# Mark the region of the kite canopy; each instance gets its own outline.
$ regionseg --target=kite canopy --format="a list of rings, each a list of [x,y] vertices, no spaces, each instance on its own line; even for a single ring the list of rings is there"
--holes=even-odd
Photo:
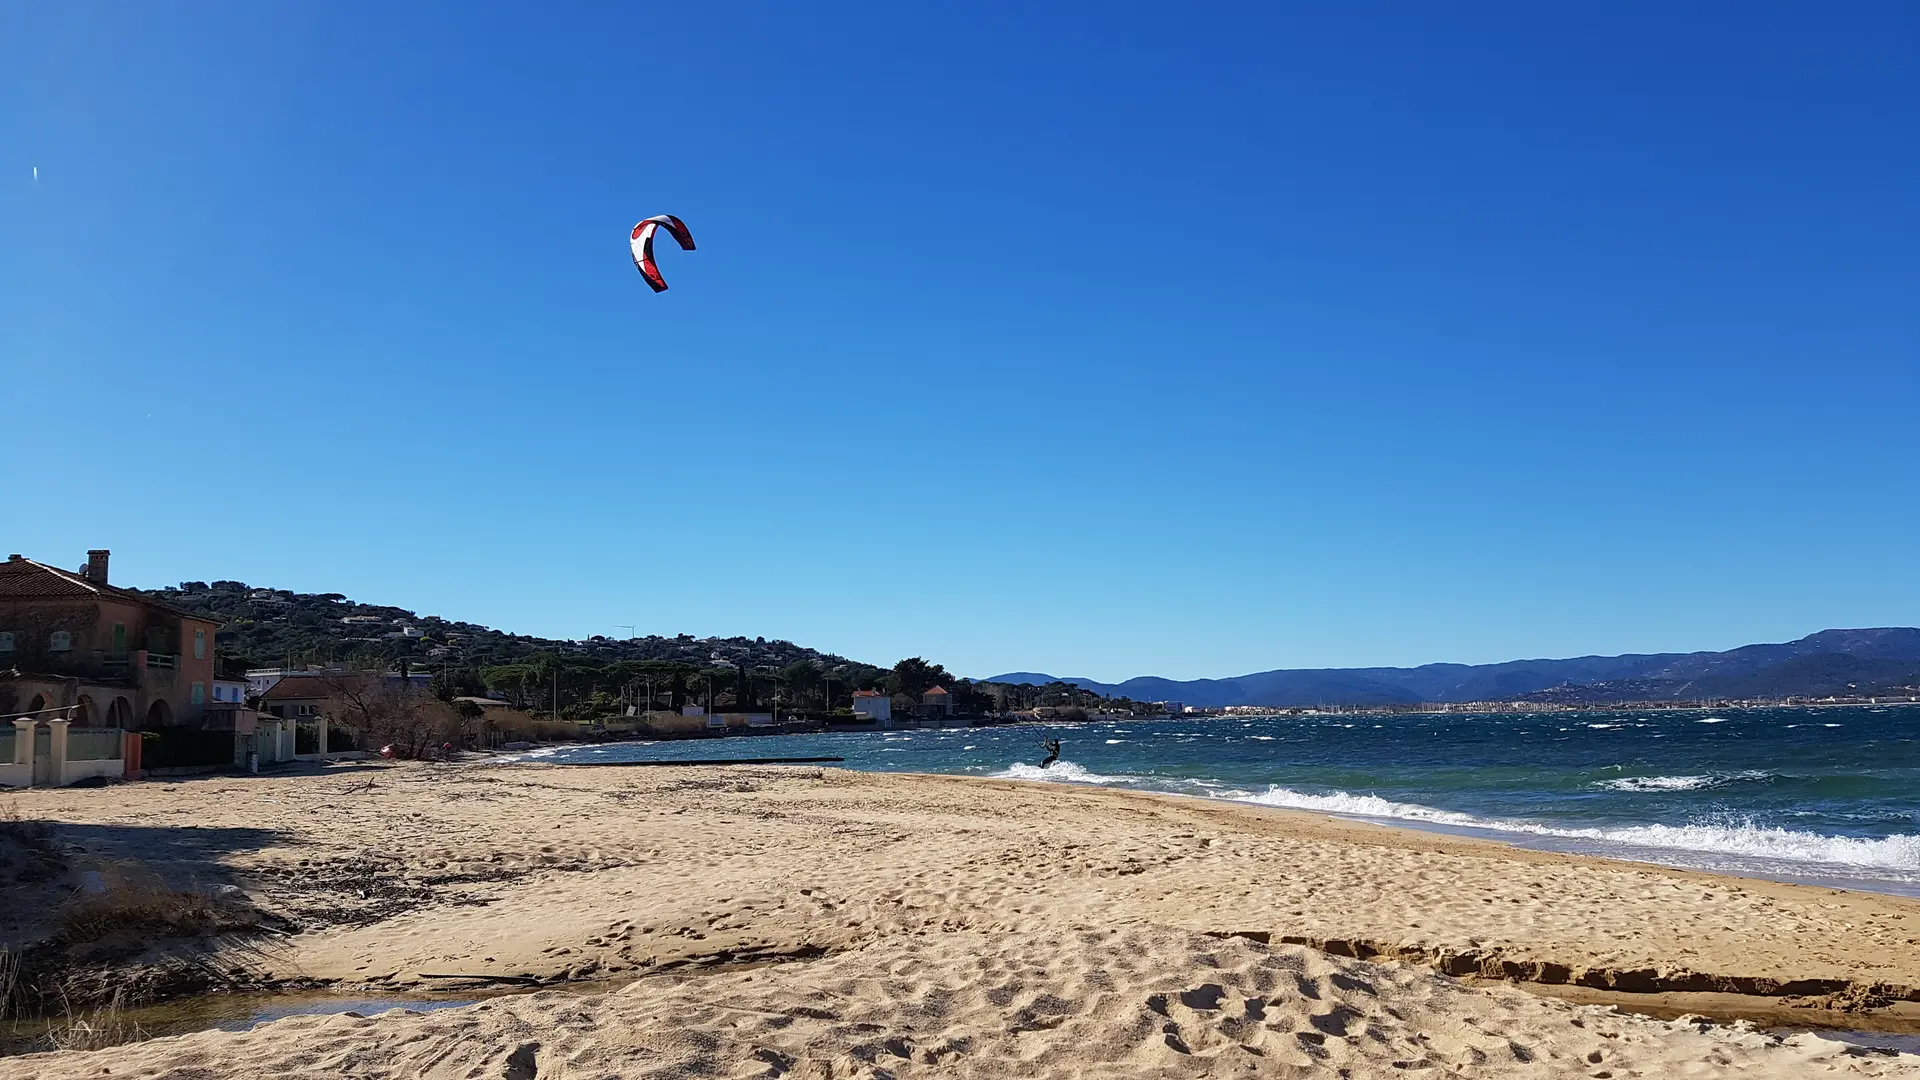
[[[695,251],[695,244],[685,224],[675,216],[663,214],[642,220],[633,228],[630,239],[633,261],[654,292],[665,291],[668,287],[654,260],[653,249],[653,238],[657,228],[664,227],[684,250]]]

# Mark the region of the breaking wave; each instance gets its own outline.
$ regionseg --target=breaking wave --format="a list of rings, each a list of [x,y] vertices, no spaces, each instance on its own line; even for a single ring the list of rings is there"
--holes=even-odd
[[[1499,828],[1496,824],[1462,813],[1437,809],[1414,804],[1396,802],[1372,795],[1358,795],[1342,792],[1320,795],[1300,792],[1274,785],[1266,793],[1249,796],[1240,801],[1285,808],[1309,810],[1342,815],[1421,821],[1468,828]]]
[[[1896,834],[1881,838],[1846,837],[1755,825],[1749,822],[1723,824],[1647,825],[1607,828],[1563,828],[1528,822],[1483,819],[1462,813],[1345,792],[1313,795],[1274,785],[1267,792],[1238,800],[1257,804],[1352,816],[1425,822],[1452,827],[1559,838],[1641,848],[1755,858],[1785,862],[1910,871],[1920,870],[1920,835]]]
[[[554,745],[509,753],[494,759],[495,763],[507,763],[519,761],[534,761],[553,756],[564,751],[579,750],[578,746]]]
[[[1024,763],[1016,763],[1001,772],[989,774],[995,778],[1072,783],[1099,784],[1131,783],[1135,778],[1127,776],[1094,773],[1071,761],[1063,759],[1046,768]]]

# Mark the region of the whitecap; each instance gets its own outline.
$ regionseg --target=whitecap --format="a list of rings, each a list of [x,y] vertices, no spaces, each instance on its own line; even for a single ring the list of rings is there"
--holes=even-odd
[[[1266,741],[1275,741],[1276,737],[1265,735],[1255,735],[1248,737],[1253,740]]]
[[[1109,739],[1105,740],[1105,745],[1116,745],[1125,743],[1128,740],[1120,739]]]
[[[1839,728],[1844,726],[1838,723],[1826,723],[1821,726],[1828,728]]]
[[[1715,724],[1729,722],[1726,718],[1711,717],[1711,718],[1700,719],[1695,723],[1706,724]]]
[[[1731,773],[1667,776],[1625,777],[1597,782],[1594,786],[1602,789],[1629,792],[1684,791],[1720,786],[1734,782],[1770,779],[1775,775],[1758,769]]]

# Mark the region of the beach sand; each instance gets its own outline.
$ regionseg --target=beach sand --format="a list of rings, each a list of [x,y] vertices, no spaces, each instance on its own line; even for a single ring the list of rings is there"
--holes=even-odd
[[[289,1018],[247,1033],[208,1032],[99,1050],[0,1059],[0,1078],[508,1077],[517,1080],[658,1076],[906,1077],[911,1076],[1920,1076],[1920,1058],[1863,1053],[1825,1039],[1649,1019],[1488,983],[1488,977],[1630,991],[1606,1000],[1737,1001],[1812,1025],[1871,1026],[1920,1000],[1920,900],[1705,875],[1545,852],[1257,807],[1063,785],[771,767],[628,769],[527,765],[334,767],[321,774],[154,782],[97,790],[26,791],[0,800],[25,818],[50,819],[75,864],[138,860],[180,882],[233,885],[300,932],[224,950],[211,963],[258,981],[304,979],[387,993],[484,984],[422,978],[431,974],[626,981],[604,992],[544,991],[429,1013]],[[39,908],[13,889],[5,937],[30,939]]]

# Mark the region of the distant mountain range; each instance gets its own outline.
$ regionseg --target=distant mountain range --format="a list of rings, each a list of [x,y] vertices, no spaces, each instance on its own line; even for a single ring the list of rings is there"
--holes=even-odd
[[[1181,681],[1148,676],[1112,683],[1027,672],[1006,673],[986,681],[1000,683],[1068,682],[1103,694],[1147,701],[1173,700],[1204,707],[1230,706],[1400,705],[1522,699],[1580,705],[1645,701],[1920,694],[1920,628],[1827,629],[1792,642],[1750,645],[1726,651],[1521,660],[1487,665],[1433,664],[1409,668],[1280,669],[1221,679]]]

